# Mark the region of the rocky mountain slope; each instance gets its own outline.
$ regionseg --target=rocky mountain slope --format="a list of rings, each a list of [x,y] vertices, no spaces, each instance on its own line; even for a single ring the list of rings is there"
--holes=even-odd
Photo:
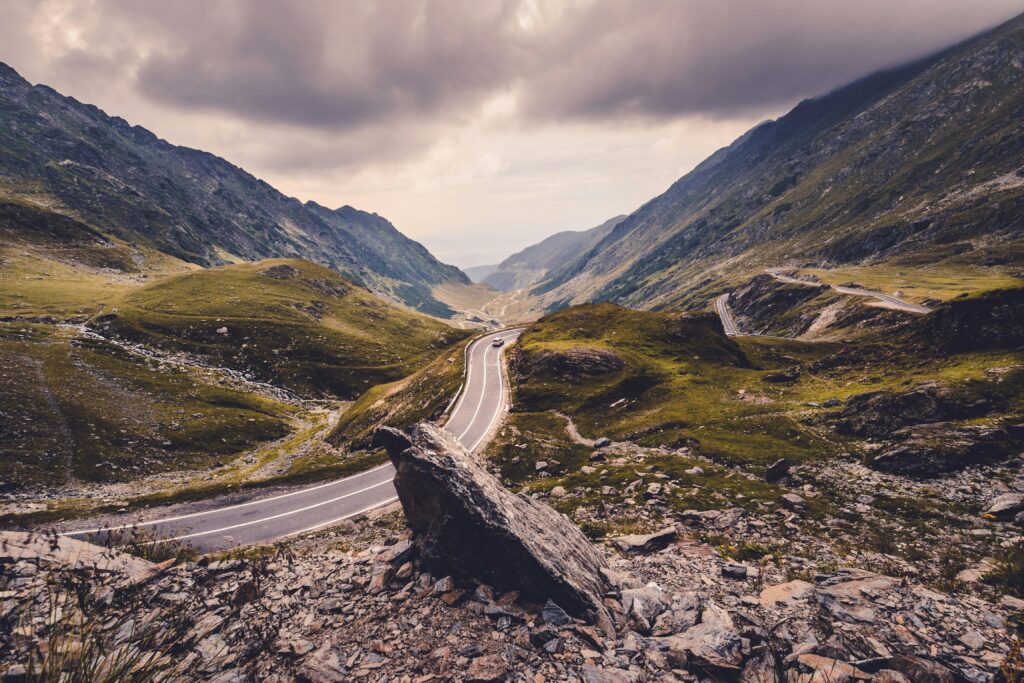
[[[432,287],[447,283],[468,284],[468,278],[456,268],[439,263],[423,246],[402,236],[385,219],[347,207],[332,211],[285,196],[266,183],[213,154],[170,144],[146,130],[40,85],[34,87],[6,65],[0,64],[0,197],[27,199],[50,211],[80,220],[103,235],[157,250],[187,262],[205,266],[274,257],[299,257],[329,266],[355,282],[433,315],[448,316],[453,312],[431,296]]]
[[[732,280],[778,265],[896,264],[908,268],[954,264],[1020,272],[1024,253],[1024,225],[1018,220],[1024,207],[1024,169],[1022,165],[1024,110],[1024,17],[1019,17],[987,33],[926,59],[867,77],[824,96],[804,101],[780,119],[761,124],[715,154],[617,225],[583,257],[559,269],[534,290],[549,310],[570,303],[610,300],[641,308],[705,305],[708,295]]]
[[[508,257],[481,281],[501,291],[512,291],[527,287],[544,279],[548,273],[554,272],[575,260],[580,254],[588,251],[608,234],[625,216],[617,216],[593,228],[582,231],[565,231],[554,234],[538,243]]]

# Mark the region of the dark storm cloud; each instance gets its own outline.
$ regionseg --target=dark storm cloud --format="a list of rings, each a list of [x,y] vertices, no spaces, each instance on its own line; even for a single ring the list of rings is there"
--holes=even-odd
[[[719,115],[760,110],[824,92],[870,72],[923,56],[1007,19],[1024,8],[1017,1],[963,2],[959,0],[859,0],[855,2],[823,2],[819,0],[717,0],[713,2],[666,2],[658,0],[612,0],[587,4],[544,38],[547,68],[536,71],[526,91],[525,109],[530,114],[557,118],[670,117],[688,113]]]
[[[1002,21],[1023,9],[1020,0],[639,0],[281,0],[179,0],[164,3],[147,0],[41,0],[36,4],[14,2],[7,22],[0,27],[0,58],[45,65],[58,83],[95,83],[97,90],[119,80],[151,102],[186,110],[221,112],[236,119],[344,132],[396,122],[406,127],[459,123],[472,117],[484,101],[498,93],[514,93],[518,122],[635,118],[668,119],[686,114],[723,115],[766,112],[802,97],[817,94],[876,69],[921,56]],[[34,41],[26,28],[33,13],[57,27],[67,41]]]
[[[210,17],[196,4],[196,26],[181,37],[183,42],[156,51],[142,62],[137,74],[138,86],[147,97],[184,107],[204,107],[227,111],[249,118],[323,127],[353,127],[387,117],[428,115],[478,102],[482,96],[513,77],[519,49],[512,27],[513,2],[453,2],[449,1],[361,3],[259,0],[221,5]]]
[[[158,19],[173,33],[141,61],[136,75],[138,87],[149,98],[182,107],[211,108],[254,119],[321,127],[349,128],[388,118],[459,116],[497,90],[519,88],[523,118],[671,117],[687,113],[722,114],[756,110],[816,94],[873,70],[923,55],[1011,16],[1021,6],[1008,0],[926,0],[838,2],[815,0],[612,0],[568,3],[461,0],[358,2],[256,0],[220,3],[180,2]],[[125,14],[123,2],[104,6],[110,13]],[[135,5],[135,20],[147,14]]]

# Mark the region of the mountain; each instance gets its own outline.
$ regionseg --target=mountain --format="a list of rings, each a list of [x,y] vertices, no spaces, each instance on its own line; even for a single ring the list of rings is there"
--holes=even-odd
[[[495,264],[490,265],[483,265],[463,268],[463,272],[475,283],[481,283],[499,267]]]
[[[383,218],[347,207],[333,211],[286,196],[240,168],[212,154],[170,144],[149,131],[41,85],[33,86],[0,62],[0,199],[24,199],[85,223],[106,236],[154,249],[184,261],[204,266],[277,257],[301,258],[326,265],[353,281],[420,310],[443,317],[452,315],[452,310],[432,297],[432,287],[446,283],[469,284],[468,278],[456,268],[439,263],[423,246],[405,237]]]
[[[582,231],[565,231],[557,233],[505,259],[489,274],[483,278],[483,282],[501,291],[511,291],[527,287],[544,279],[547,274],[567,265],[581,254],[587,252],[611,231],[626,216],[617,216],[591,229]]]
[[[346,205],[332,211],[313,202],[307,202],[305,206],[307,210],[339,233],[345,234],[362,247],[358,253],[360,265],[385,277],[377,283],[376,289],[402,301],[425,313],[442,317],[450,317],[453,310],[433,297],[432,287],[447,283],[470,284],[469,277],[457,268],[440,262],[421,244],[405,236],[386,219],[374,213],[368,213]]]
[[[978,37],[916,62],[874,74],[818,98],[803,101],[785,116],[758,126],[715,154],[621,222],[578,260],[563,265],[532,291],[549,310],[573,303],[609,300],[640,308],[704,307],[710,295],[769,266],[887,265],[902,268],[991,268],[1020,274],[1024,252],[1024,54],[1024,19],[1022,15]]]

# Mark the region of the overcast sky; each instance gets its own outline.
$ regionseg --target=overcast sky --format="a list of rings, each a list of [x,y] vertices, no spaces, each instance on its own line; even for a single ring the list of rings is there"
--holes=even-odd
[[[558,230],[589,228],[616,214],[630,212],[713,152],[759,121],[782,114],[800,99],[821,93],[871,71],[929,53],[1023,12],[1023,0],[383,0],[172,0],[5,0],[0,36],[0,58],[26,77],[144,126],[172,142],[215,152],[290,194],[334,207],[346,204],[381,213],[444,260],[464,266],[493,262]]]

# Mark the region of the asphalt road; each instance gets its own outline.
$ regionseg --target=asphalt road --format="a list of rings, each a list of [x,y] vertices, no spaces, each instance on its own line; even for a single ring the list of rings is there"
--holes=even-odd
[[[728,308],[728,303],[729,293],[721,295],[714,300],[714,307],[721,320],[726,336],[736,336],[740,334]]]
[[[72,531],[62,534],[86,540],[102,540],[110,531],[128,535],[134,527],[161,541],[178,539],[204,551],[221,550],[239,546],[269,541],[329,526],[398,500],[392,481],[395,472],[389,463],[374,469],[338,480],[268,497],[259,497],[225,506],[150,520],[131,519],[95,528]],[[445,426],[471,451],[482,447],[508,406],[502,360],[503,349],[520,335],[520,330],[506,330],[487,335],[473,342],[467,350],[468,369],[464,388]],[[498,348],[491,345],[495,338],[505,339],[506,346]]]
[[[917,314],[926,314],[932,312],[929,308],[921,305],[908,302],[896,296],[872,290],[857,287],[831,286],[834,291],[848,295],[869,297],[877,299],[891,308]],[[777,280],[788,283],[809,286],[820,286],[820,283],[811,282],[785,275],[772,269],[765,271]]]

